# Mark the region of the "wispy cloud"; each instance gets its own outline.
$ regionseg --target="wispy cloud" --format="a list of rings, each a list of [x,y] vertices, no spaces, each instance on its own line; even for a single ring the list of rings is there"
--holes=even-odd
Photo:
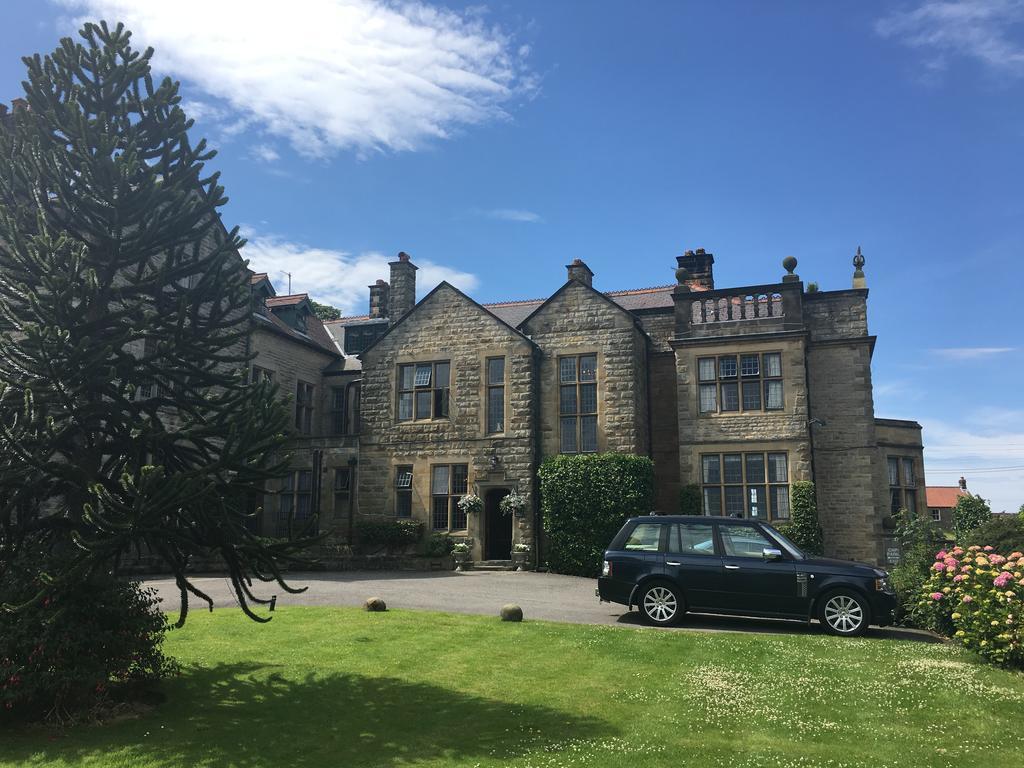
[[[258,272],[266,272],[280,294],[287,291],[289,272],[291,276],[291,290],[295,293],[309,293],[313,299],[338,307],[344,315],[366,314],[368,301],[368,286],[377,280],[389,278],[389,262],[395,259],[376,252],[352,253],[294,242],[245,227],[242,234],[249,239],[241,254],[250,261],[250,268]],[[444,279],[464,291],[473,291],[480,282],[475,275],[413,256],[417,267],[417,292],[421,297]]]
[[[477,209],[471,212],[474,215],[486,218],[505,221],[525,223],[539,223],[543,222],[543,218],[535,212],[523,209],[500,208],[481,210]]]
[[[1016,348],[1010,347],[964,347],[962,348],[939,348],[930,350],[935,354],[948,360],[959,361],[971,360],[999,355],[1015,351]]]
[[[287,141],[301,154],[320,158],[350,148],[360,153],[416,149],[433,140],[448,138],[463,127],[507,118],[510,103],[536,94],[539,80],[527,64],[530,48],[496,25],[486,23],[480,10],[455,11],[414,0],[292,0],[286,6],[267,0],[176,0],[51,0],[78,14],[124,22],[135,34],[139,47],[150,45],[156,49],[155,67],[185,80],[191,115],[214,121],[224,137],[250,129]]]
[[[279,153],[272,147],[266,144],[258,144],[250,147],[250,152],[251,156],[260,161],[267,163],[273,163],[280,159]]]
[[[1013,28],[1024,23],[1024,0],[925,0],[912,9],[891,12],[876,22],[875,29],[880,36],[896,40],[923,53],[926,73],[932,77],[947,68],[949,57],[957,56],[975,59],[993,71],[1014,76],[1024,76],[1024,46],[1012,32]]]

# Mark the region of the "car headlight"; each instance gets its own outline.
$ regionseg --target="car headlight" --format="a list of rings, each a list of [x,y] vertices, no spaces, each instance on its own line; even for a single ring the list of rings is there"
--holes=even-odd
[[[876,591],[878,591],[890,594],[894,593],[894,591],[889,580],[888,575],[874,579]]]

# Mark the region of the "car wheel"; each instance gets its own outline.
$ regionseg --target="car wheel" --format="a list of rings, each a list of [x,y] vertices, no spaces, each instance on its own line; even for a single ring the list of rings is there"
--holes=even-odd
[[[639,600],[640,611],[646,622],[656,626],[668,626],[676,622],[685,610],[682,598],[676,589],[662,582],[647,585],[642,591]]]
[[[865,598],[852,590],[836,590],[826,595],[819,605],[819,620],[829,633],[842,636],[859,636],[865,632],[870,622],[870,608]]]

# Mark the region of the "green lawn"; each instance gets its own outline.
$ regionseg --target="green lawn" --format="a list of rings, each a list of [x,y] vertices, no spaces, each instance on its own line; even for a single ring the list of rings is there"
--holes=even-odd
[[[903,641],[834,639],[824,636],[678,632],[541,623],[505,624],[494,618],[398,611],[371,615],[355,609],[286,607],[267,626],[254,625],[233,610],[191,614],[186,629],[170,633],[166,648],[184,664],[184,674],[164,685],[168,700],[142,719],[56,732],[36,730],[0,735],[0,766],[256,766],[357,768],[363,766],[848,766],[1020,766],[1024,749],[1024,676],[982,666],[954,647]]]

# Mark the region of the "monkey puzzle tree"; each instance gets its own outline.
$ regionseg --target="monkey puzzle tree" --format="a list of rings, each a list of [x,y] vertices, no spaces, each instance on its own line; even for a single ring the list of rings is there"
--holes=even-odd
[[[51,55],[26,58],[25,102],[0,127],[0,587],[22,552],[41,546],[57,556],[30,602],[97,572],[115,570],[122,558],[139,548],[158,556],[174,574],[183,600],[178,624],[186,620],[189,593],[211,602],[185,575],[190,557],[215,554],[222,556],[240,605],[254,620],[252,580],[275,581],[290,592],[281,577],[282,564],[296,561],[308,540],[264,540],[251,531],[249,502],[269,479],[283,475],[281,448],[288,419],[270,384],[246,384],[251,314],[249,282],[237,228],[226,232],[216,210],[226,202],[217,174],[203,175],[204,163],[214,155],[202,140],[193,147],[175,81],[154,82],[150,68],[151,50],[133,51],[128,30],[87,23],[80,44],[67,37]]]

